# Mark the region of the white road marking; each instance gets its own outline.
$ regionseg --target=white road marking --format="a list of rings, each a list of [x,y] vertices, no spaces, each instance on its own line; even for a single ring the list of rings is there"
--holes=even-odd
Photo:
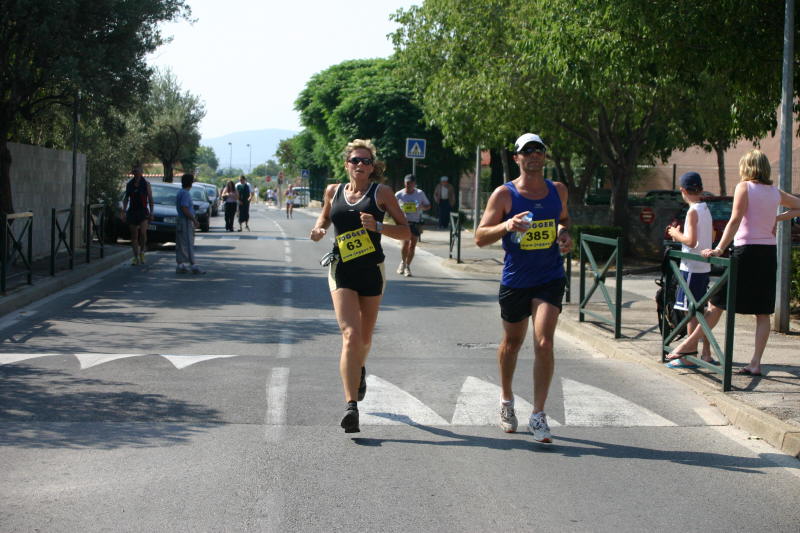
[[[237,355],[170,355],[162,354],[161,356],[169,361],[174,365],[176,369],[182,369],[200,362],[220,358],[228,358],[237,357]]]
[[[5,353],[0,355],[0,365],[11,364],[29,359],[43,357],[51,356],[64,355],[65,354],[49,353],[38,353],[34,354],[14,353]]]
[[[699,407],[692,410],[701,418],[706,425],[711,426],[724,426],[729,424],[728,420],[721,414],[717,408],[708,406],[710,407]]]
[[[265,436],[267,440],[273,442],[280,439],[285,433],[285,429],[287,418],[287,405],[286,401],[288,388],[289,372],[289,368],[283,367],[272,368],[269,380],[266,386],[267,408],[265,419]]]
[[[374,375],[367,375],[367,382],[368,391],[365,400],[359,404],[360,418],[360,423],[366,425],[403,425],[410,424],[434,426],[448,426],[448,422],[411,394]]]
[[[599,388],[566,378],[562,378],[563,396],[565,416],[565,425],[572,426],[595,427],[607,427],[612,426],[623,427],[646,426],[676,426],[676,424],[645,408],[609,392]]]
[[[469,375],[465,380],[458,398],[451,425],[480,426],[492,426],[499,424],[499,418],[501,391],[501,387],[497,385]],[[533,410],[531,404],[517,395],[514,396],[515,409],[520,425],[526,424]],[[553,427],[562,425],[548,415],[548,422]]]
[[[81,369],[85,369],[119,359],[144,356],[146,354],[108,354],[86,353],[77,353],[79,354],[74,354],[80,364]]]
[[[760,439],[750,439],[747,433],[733,426],[716,426],[712,428],[729,439],[735,442],[760,458],[770,462],[773,464],[783,468],[786,472],[796,477],[800,478],[800,459],[780,452],[770,445]]]

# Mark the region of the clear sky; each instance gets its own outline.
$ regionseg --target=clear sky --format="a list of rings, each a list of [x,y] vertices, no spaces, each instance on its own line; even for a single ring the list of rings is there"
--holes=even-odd
[[[182,22],[163,25],[163,35],[174,39],[148,58],[151,66],[171,68],[184,89],[200,97],[205,103],[207,114],[200,127],[202,138],[215,137],[238,131],[274,128],[300,131],[299,116],[293,108],[294,101],[312,75],[348,59],[387,57],[393,53],[392,44],[386,36],[397,28],[388,16],[398,9],[421,4],[421,0],[375,0],[357,3],[332,0],[265,0],[188,0],[195,23]]]

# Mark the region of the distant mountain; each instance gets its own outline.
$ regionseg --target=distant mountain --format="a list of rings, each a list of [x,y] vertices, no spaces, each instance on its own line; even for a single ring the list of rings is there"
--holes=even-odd
[[[201,145],[211,147],[215,152],[218,159],[220,168],[227,168],[231,166],[248,172],[251,161],[253,168],[269,159],[275,159],[275,154],[280,141],[295,136],[298,132],[289,130],[272,129],[236,132],[213,138],[205,138],[201,139]],[[251,149],[245,145],[251,144],[252,152],[251,160]],[[227,145],[232,142],[232,146]]]

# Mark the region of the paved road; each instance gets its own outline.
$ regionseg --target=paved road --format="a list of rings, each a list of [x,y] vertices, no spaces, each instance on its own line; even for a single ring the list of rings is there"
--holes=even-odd
[[[330,246],[305,239],[312,219],[301,211],[288,221],[279,211],[254,208],[250,233],[223,233],[218,226],[197,241],[206,276],[176,276],[171,250],[150,254],[147,268],[121,267],[57,295],[0,324],[0,522],[2,531],[315,531],[362,530],[401,531],[584,531],[751,530],[796,531],[800,518],[800,472],[795,461],[729,427],[714,408],[689,391],[642,368],[592,354],[578,338],[558,337],[557,368],[548,410],[554,425],[555,445],[535,445],[525,430],[508,436],[496,428],[498,388],[494,353],[499,334],[495,279],[443,269],[433,256],[420,254],[411,279],[394,275],[399,248],[387,244],[389,283],[370,359],[367,400],[361,404],[362,433],[345,436],[338,425],[343,403],[338,371],[338,332],[319,258]],[[515,386],[522,417],[529,406],[532,362],[528,345],[518,366]]]

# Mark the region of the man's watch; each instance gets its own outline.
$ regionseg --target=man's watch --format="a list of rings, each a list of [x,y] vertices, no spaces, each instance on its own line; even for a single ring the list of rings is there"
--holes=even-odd
[[[382,233],[383,227],[383,223],[379,221],[376,221],[376,232],[378,233]]]

